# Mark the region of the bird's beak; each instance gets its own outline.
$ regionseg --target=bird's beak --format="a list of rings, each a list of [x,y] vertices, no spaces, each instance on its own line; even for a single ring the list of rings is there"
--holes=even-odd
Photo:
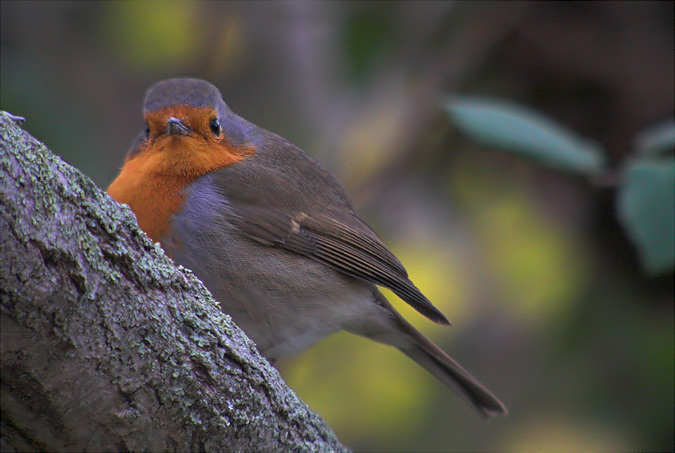
[[[187,136],[191,130],[179,119],[171,116],[168,120],[167,131],[166,130],[167,135],[174,135],[174,134]]]

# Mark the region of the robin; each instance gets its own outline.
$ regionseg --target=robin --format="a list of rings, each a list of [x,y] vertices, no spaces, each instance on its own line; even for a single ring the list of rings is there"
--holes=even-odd
[[[135,139],[119,175],[108,188],[109,195],[133,209],[140,227],[178,263],[192,270],[220,302],[222,307],[256,344],[262,354],[271,361],[300,352],[336,331],[345,330],[398,348],[450,388],[458,391],[486,417],[507,414],[506,408],[487,388],[410,324],[391,305],[376,286],[387,287],[421,314],[438,323],[448,325],[448,320],[410,280],[404,267],[355,211],[350,199],[336,179],[316,160],[283,138],[263,129],[234,114],[224,102],[218,89],[206,81],[194,79],[171,79],[156,83],[147,91],[144,103],[145,129]]]

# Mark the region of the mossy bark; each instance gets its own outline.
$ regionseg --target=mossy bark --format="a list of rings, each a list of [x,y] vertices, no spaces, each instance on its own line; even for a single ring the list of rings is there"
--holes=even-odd
[[[0,274],[2,391],[0,448],[4,451],[203,450],[230,451],[344,450],[332,432],[285,384],[279,375],[258,353],[253,343],[221,312],[204,285],[188,270],[176,265],[138,229],[133,212],[115,202],[76,169],[67,164],[21,128],[12,117],[0,111]]]

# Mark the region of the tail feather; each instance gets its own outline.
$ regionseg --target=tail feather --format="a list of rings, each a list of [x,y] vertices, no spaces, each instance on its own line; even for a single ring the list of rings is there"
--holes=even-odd
[[[350,329],[354,332],[380,342],[392,345],[396,347],[442,382],[445,386],[458,393],[474,406],[484,416],[488,418],[500,415],[506,415],[508,411],[504,404],[473,376],[447,354],[405,320],[389,303],[379,291],[375,290],[373,294],[380,305],[389,311],[393,318],[389,317],[386,323],[369,324],[367,328]]]
[[[398,347],[401,351],[428,371],[449,388],[456,391],[475,407],[482,415],[488,418],[500,415],[506,415],[508,411],[504,404],[474,377],[453,359],[433,343],[412,327],[413,331],[409,333],[416,338],[414,343],[406,347]]]

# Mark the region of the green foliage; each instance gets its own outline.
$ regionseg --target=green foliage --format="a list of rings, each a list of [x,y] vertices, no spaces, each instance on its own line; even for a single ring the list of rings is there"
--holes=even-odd
[[[536,159],[544,164],[560,169],[590,175],[597,174],[605,168],[605,155],[598,145],[578,136],[572,131],[539,113],[524,107],[503,101],[473,97],[452,97],[444,106],[451,120],[456,127],[479,143],[495,147]]]
[[[618,195],[617,214],[627,232],[637,247],[643,268],[650,274],[658,274],[672,270],[675,265],[675,160],[671,157],[653,160],[641,159],[630,163],[626,166]]]
[[[637,135],[635,142],[635,147],[638,153],[642,156],[657,156],[668,152],[672,153],[675,146],[675,118],[671,118],[666,121],[650,128]]]
[[[636,139],[635,157],[625,165],[618,188],[617,205],[617,215],[628,235],[636,245],[643,269],[651,275],[672,271],[675,266],[675,161],[672,154],[675,143],[675,122],[671,119],[640,134]],[[535,111],[503,101],[470,97],[453,97],[444,105],[451,121],[458,129],[480,143],[533,158],[548,166],[593,177],[606,169],[604,153],[600,147],[580,137],[570,130]]]

